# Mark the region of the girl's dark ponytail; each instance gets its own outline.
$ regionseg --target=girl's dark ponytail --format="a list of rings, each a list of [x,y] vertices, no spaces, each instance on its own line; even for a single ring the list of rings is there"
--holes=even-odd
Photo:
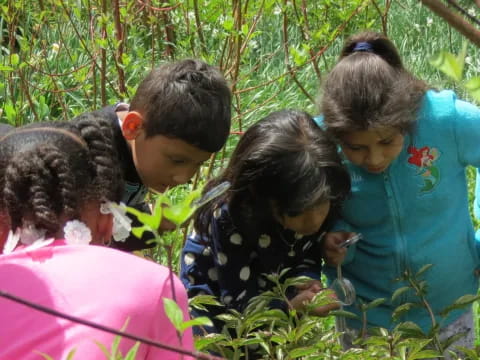
[[[400,55],[395,46],[388,38],[381,34],[369,31],[366,31],[353,36],[347,40],[341,52],[340,59],[356,53],[372,53],[379,56],[391,66],[394,68],[404,70],[404,67]]]

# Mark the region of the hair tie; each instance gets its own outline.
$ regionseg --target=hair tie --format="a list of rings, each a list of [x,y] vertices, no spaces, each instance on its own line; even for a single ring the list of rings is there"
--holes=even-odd
[[[371,44],[368,42],[358,42],[353,49],[352,52],[366,51],[367,52],[373,52],[373,48]]]

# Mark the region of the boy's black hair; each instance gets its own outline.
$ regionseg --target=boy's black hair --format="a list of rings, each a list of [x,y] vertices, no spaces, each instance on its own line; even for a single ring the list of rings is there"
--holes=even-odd
[[[162,135],[177,138],[208,152],[215,152],[221,149],[225,143],[229,134],[231,121],[231,92],[225,79],[220,71],[200,60],[188,59],[174,63],[163,65],[151,71],[149,75],[141,82],[130,104],[130,111],[137,111],[144,116],[146,136]]]
[[[335,137],[340,137],[347,132],[367,130],[371,128],[392,127],[403,133],[412,133],[415,126],[416,115],[424,95],[428,87],[425,82],[415,77],[405,69],[399,54],[394,44],[384,35],[370,31],[366,31],[348,38],[345,43],[338,62],[324,81],[321,104],[321,108],[328,131]]]
[[[10,226],[13,231],[27,224],[47,231],[45,236],[55,236],[65,221],[77,218],[83,205],[90,200],[101,200],[120,201],[123,187],[121,178],[118,174],[118,162],[111,144],[103,137],[100,129],[96,128],[92,120],[92,125],[79,129],[68,123],[45,123],[24,127],[10,132],[0,139],[0,208],[9,216]]]
[[[332,215],[350,190],[350,178],[340,159],[336,145],[329,139],[324,131],[317,126],[310,115],[302,111],[284,110],[272,113],[249,128],[241,138],[231,157],[228,165],[222,175],[206,184],[205,192],[217,184],[228,180],[232,185],[222,197],[216,199],[198,211],[195,217],[195,227],[198,233],[207,233],[214,209],[226,201],[234,224],[242,233],[255,234],[275,222],[274,214],[294,216],[324,201],[331,201]]]

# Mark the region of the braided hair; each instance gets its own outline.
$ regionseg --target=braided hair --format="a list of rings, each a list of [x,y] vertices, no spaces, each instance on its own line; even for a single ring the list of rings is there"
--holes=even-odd
[[[112,201],[119,201],[122,193],[122,185],[117,157],[108,136],[101,129],[102,125],[87,117],[84,122],[79,124],[59,123],[42,123],[14,130],[0,139],[0,207],[9,218],[12,231],[27,224],[46,231],[46,236],[55,236],[65,221],[78,218],[83,205],[92,200],[106,199]]]

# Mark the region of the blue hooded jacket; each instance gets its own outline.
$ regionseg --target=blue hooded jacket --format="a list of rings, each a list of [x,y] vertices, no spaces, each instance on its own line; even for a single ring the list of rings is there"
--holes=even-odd
[[[412,290],[403,293],[392,302],[391,298],[394,291],[408,284],[396,280],[407,270],[415,274],[426,264],[434,265],[420,276],[427,284],[427,300],[435,314],[437,323],[444,327],[459,317],[465,310],[454,311],[445,319],[439,316],[440,312],[464,294],[477,294],[478,279],[475,273],[480,264],[475,245],[474,230],[469,212],[466,173],[467,165],[480,166],[480,110],[472,104],[458,100],[453,92],[428,90],[424,97],[412,136],[406,135],[402,152],[381,175],[369,173],[345,160],[352,179],[352,193],[345,203],[342,213],[344,219],[334,227],[339,230],[353,231],[363,233],[363,239],[349,249],[342,266],[343,276],[351,280],[356,289],[358,298],[367,303],[380,297],[387,299],[385,303],[367,312],[368,325],[391,328],[396,324],[392,319],[392,313],[398,306],[406,302],[419,303],[419,299]],[[424,306],[409,309],[398,321],[413,321],[426,331],[432,327],[431,318]],[[360,320],[346,320],[351,328],[361,328]],[[336,275],[335,269],[327,267],[326,272],[330,282]],[[345,309],[360,315],[358,302]],[[323,127],[323,117],[316,117],[316,123]]]

